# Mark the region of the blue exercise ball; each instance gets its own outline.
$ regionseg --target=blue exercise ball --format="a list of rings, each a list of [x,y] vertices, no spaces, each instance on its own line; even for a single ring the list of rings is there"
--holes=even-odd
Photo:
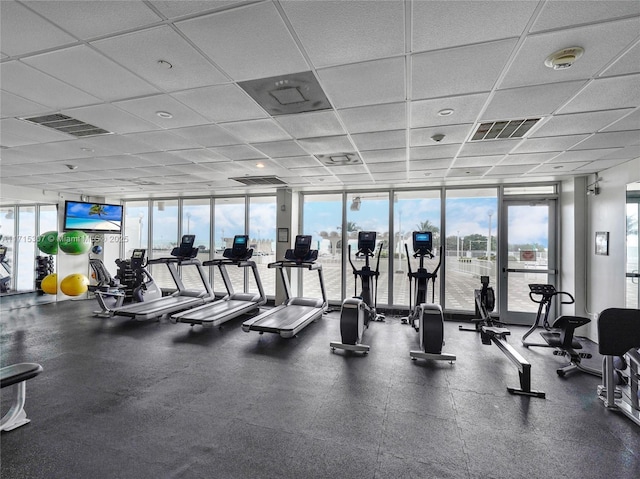
[[[92,247],[91,252],[95,254],[99,254],[102,253],[103,249],[103,247],[99,245],[96,245]]]

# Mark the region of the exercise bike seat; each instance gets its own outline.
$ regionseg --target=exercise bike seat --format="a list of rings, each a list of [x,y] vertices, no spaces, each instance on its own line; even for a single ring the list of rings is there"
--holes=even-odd
[[[539,333],[550,346],[565,349],[571,348],[574,349],[582,349],[582,345],[578,341],[574,339],[574,332],[576,328],[583,326],[589,323],[590,319],[582,317],[572,316],[563,316],[557,317],[552,326],[557,331],[546,331]]]

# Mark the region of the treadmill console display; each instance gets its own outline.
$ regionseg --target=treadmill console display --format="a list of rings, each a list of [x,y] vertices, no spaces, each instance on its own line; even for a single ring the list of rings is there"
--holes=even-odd
[[[294,256],[301,259],[305,258],[309,253],[311,249],[312,236],[308,235],[297,235],[295,240],[294,249]]]
[[[364,252],[368,251],[372,253],[375,249],[376,237],[376,232],[368,232],[362,231],[358,233],[358,250]]]
[[[199,249],[193,247],[195,240],[195,235],[183,235],[179,247],[175,248],[171,251],[171,255],[180,258],[196,258]]]
[[[246,235],[235,235],[234,239],[231,253],[233,257],[237,258],[239,257],[243,257],[247,254],[247,250],[248,236]]]
[[[131,267],[134,271],[135,270],[142,268],[144,259],[146,253],[146,249],[134,249],[134,250],[131,257]]]
[[[423,255],[427,253],[432,251],[433,247],[432,242],[432,232],[419,232],[413,231],[413,246],[414,252]]]

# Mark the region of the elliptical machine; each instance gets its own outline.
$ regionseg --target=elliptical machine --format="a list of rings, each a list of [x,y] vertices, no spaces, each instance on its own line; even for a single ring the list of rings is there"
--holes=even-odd
[[[357,269],[351,259],[351,245],[348,246],[348,259],[354,273],[354,297],[345,299],[342,304],[340,320],[340,327],[342,342],[331,342],[330,346],[333,352],[337,348],[347,350],[367,353],[370,349],[369,345],[361,344],[362,336],[370,321],[384,321],[384,315],[377,313],[377,280],[379,276],[379,270],[380,254],[383,246],[380,242],[377,254],[376,269],[372,270],[369,263],[369,259],[375,256],[376,232],[368,232],[360,231],[358,235],[358,250],[354,257],[364,257],[365,264],[361,269]],[[361,294],[357,295],[358,276],[361,281]],[[372,282],[374,295],[373,302],[371,296]]]
[[[427,231],[414,231],[412,235],[413,240],[414,258],[419,258],[419,268],[414,272],[412,271],[409,251],[406,242],[405,247],[407,258],[409,283],[410,311],[409,316],[401,319],[403,323],[409,323],[420,335],[420,351],[410,351],[410,357],[414,360],[420,358],[424,359],[445,360],[452,362],[456,360],[456,355],[443,353],[442,348],[444,344],[444,319],[441,305],[434,304],[435,296],[435,283],[441,263],[443,250],[441,246],[438,264],[432,273],[424,267],[424,257],[435,258],[432,252],[433,246],[432,233]],[[430,279],[432,283],[432,303],[427,303],[428,284]],[[415,306],[411,306],[412,284],[414,278],[416,282],[415,291]]]

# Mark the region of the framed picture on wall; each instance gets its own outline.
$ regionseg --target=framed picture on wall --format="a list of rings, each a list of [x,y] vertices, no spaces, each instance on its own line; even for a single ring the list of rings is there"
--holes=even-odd
[[[609,255],[609,232],[596,232],[595,241],[595,255]]]
[[[289,229],[287,228],[278,228],[278,242],[289,242]]]

